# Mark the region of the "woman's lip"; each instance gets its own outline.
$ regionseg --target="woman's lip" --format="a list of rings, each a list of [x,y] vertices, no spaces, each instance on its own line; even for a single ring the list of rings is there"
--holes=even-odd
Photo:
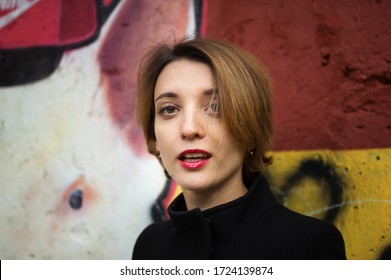
[[[202,167],[208,162],[209,158],[205,159],[204,159],[196,161],[188,162],[183,160],[179,160],[181,166],[187,169],[197,169]]]
[[[178,159],[182,158],[183,157],[188,154],[199,154],[199,153],[207,155],[209,157],[211,157],[211,154],[204,150],[200,149],[189,149],[184,151],[179,154]]]
[[[211,156],[211,154],[203,150],[199,149],[189,149],[180,153],[178,157],[179,162],[181,166],[187,169],[197,169],[203,167],[209,160]],[[202,154],[206,156],[207,157],[197,158],[189,158],[187,162],[185,156],[189,154]]]

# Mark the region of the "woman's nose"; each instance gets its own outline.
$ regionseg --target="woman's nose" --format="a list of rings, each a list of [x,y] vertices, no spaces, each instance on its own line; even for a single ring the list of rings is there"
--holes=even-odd
[[[182,139],[186,139],[188,140],[196,138],[203,138],[205,135],[204,125],[204,120],[201,113],[198,113],[194,111],[190,111],[183,114],[183,117],[181,125],[181,135]]]

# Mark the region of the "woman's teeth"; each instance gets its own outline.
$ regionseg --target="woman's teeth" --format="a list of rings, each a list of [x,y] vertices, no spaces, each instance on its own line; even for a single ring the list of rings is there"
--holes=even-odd
[[[201,159],[206,159],[210,157],[209,155],[201,153],[195,153],[193,154],[188,154],[184,155],[182,159],[185,161],[189,162],[193,162],[197,161]]]

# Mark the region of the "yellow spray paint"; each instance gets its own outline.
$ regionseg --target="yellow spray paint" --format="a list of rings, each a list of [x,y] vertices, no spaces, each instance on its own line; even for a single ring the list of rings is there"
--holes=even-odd
[[[347,254],[348,259],[378,259],[384,249],[391,246],[391,149],[375,149],[369,150],[333,151],[324,150],[318,151],[305,151],[273,152],[274,162],[268,169],[268,179],[271,184],[274,193],[281,196],[281,189],[285,184],[289,176],[297,171],[304,160],[319,160],[331,166],[335,176],[342,180],[342,192],[341,201],[334,205],[330,205],[330,195],[328,183],[321,179],[317,180],[304,176],[289,193],[285,193],[283,203],[288,207],[301,213],[319,218],[323,218],[325,214],[332,209],[338,209],[338,213],[333,222],[341,231],[345,239]]]

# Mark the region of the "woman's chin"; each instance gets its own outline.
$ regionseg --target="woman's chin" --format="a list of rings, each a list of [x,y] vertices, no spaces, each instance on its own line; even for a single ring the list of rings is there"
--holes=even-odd
[[[194,178],[193,176],[189,177],[182,180],[181,181],[179,177],[176,181],[181,187],[183,191],[201,192],[206,191],[212,188],[212,184],[211,181],[204,177],[202,178]]]

